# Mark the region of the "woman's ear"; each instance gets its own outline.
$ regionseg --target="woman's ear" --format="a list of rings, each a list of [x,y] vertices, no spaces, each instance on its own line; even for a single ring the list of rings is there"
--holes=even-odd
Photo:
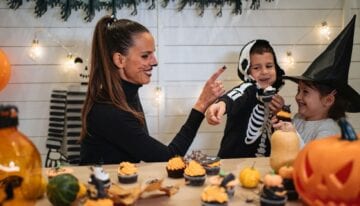
[[[117,53],[114,53],[112,59],[113,57],[113,61],[116,66],[120,69],[121,69],[125,68],[126,64],[126,57],[119,53],[120,52],[115,52]]]

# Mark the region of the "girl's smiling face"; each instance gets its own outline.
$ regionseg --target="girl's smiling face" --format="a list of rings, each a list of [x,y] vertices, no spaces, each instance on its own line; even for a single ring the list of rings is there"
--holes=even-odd
[[[268,52],[264,52],[263,54],[257,54],[259,53],[251,54],[250,57],[250,69],[249,69],[251,77],[258,83],[262,89],[264,89],[269,86],[273,85],[276,80],[276,70],[275,66],[274,57],[272,53]]]
[[[313,87],[311,87],[303,82],[304,81],[299,81],[298,86],[298,90],[295,99],[298,105],[298,112],[305,120],[310,121],[318,120],[328,118],[328,114],[330,106],[328,102],[327,97],[329,95],[323,96],[322,97],[320,93],[318,90]],[[333,94],[328,94],[331,95]]]

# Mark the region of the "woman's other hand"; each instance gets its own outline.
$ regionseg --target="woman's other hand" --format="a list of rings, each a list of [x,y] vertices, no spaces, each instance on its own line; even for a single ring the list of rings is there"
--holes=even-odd
[[[198,99],[193,108],[203,113],[205,113],[206,109],[216,100],[223,94],[225,93],[224,87],[221,81],[216,79],[225,71],[226,67],[224,65],[223,67],[218,69],[206,82]]]

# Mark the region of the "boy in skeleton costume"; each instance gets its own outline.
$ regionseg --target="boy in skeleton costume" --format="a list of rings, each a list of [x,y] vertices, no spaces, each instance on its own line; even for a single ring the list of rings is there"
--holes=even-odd
[[[253,157],[260,156],[270,156],[270,143],[269,139],[273,131],[270,120],[272,115],[278,112],[284,104],[283,98],[276,93],[283,84],[282,78],[284,72],[277,63],[274,51],[268,41],[264,40],[253,40],[246,44],[241,51],[240,54],[238,69],[238,75],[244,82],[232,89],[220,98],[218,102],[210,106],[206,113],[206,117],[209,124],[216,125],[221,122],[221,118],[226,112],[227,120],[225,130],[218,156],[222,158]]]

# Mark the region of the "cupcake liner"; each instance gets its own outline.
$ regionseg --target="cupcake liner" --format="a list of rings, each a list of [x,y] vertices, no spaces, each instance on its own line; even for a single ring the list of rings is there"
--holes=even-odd
[[[204,184],[206,177],[205,179],[205,175],[201,176],[189,176],[185,174],[184,173],[184,177],[187,185],[194,186],[201,186]]]
[[[137,181],[138,177],[138,175],[136,174],[132,175],[118,175],[118,180],[120,183],[127,184],[135,183]]]
[[[184,177],[183,173],[184,175],[184,168],[182,169],[172,170],[166,169],[167,171],[168,177],[173,178],[182,178]]]
[[[210,167],[204,166],[205,170],[206,170],[206,174],[209,175],[218,175],[220,171],[220,167]]]
[[[287,200],[287,197],[283,198],[285,199],[278,200],[274,200],[268,199],[264,197],[260,197],[260,205],[263,206],[284,206]]]

